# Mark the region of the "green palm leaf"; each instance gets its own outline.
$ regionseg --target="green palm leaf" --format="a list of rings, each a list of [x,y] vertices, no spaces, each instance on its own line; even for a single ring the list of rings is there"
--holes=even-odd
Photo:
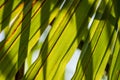
[[[75,73],[72,78],[72,80],[101,80],[105,72],[109,80],[120,80],[120,67],[119,69],[120,61],[120,43],[119,45],[120,37],[120,23],[119,16],[120,12],[119,8],[120,2],[119,0],[11,0],[1,0],[0,3],[0,79],[3,80],[9,79],[18,80],[16,79],[31,80],[35,79],[38,80],[63,80],[66,66],[69,61],[73,55],[75,50],[80,47],[81,51],[81,54],[79,58]],[[37,50],[39,54],[34,62],[32,60],[34,54],[35,56]]]

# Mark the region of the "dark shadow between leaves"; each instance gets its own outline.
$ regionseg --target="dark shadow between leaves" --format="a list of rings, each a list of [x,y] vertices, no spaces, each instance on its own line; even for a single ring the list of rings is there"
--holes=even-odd
[[[40,18],[41,22],[41,23],[45,21],[47,25],[48,23],[49,25],[49,21],[48,21],[50,15],[50,7],[51,3],[50,1],[47,5],[47,7],[44,7],[41,9],[41,20]],[[48,51],[48,47],[46,47],[46,50],[45,48],[44,53],[41,53],[42,57],[41,55],[42,61],[43,65],[44,63],[43,72],[43,80],[46,80],[47,66],[47,60],[46,63],[44,57],[47,56]],[[46,46],[48,46],[48,39],[45,40]],[[47,20],[44,20],[45,15],[46,13],[46,17],[48,18]],[[43,5],[45,6],[47,4]],[[41,32],[40,34],[42,34]]]
[[[23,13],[23,17],[24,19],[22,23],[21,32],[20,42],[18,56],[18,67],[19,71],[17,73],[15,77],[15,80],[21,80],[22,76],[23,78],[24,72],[24,65],[26,57],[27,57],[28,49],[29,36],[30,32],[31,19],[32,9],[32,0],[28,1],[30,0],[24,0],[21,2],[24,2],[25,6],[24,4]],[[26,15],[25,11],[28,3],[29,4],[30,4],[29,8],[30,6],[30,9],[27,13]]]
[[[84,13],[87,15],[88,15],[90,16],[86,16],[82,22],[81,26],[80,24],[79,26],[80,21],[79,23],[80,20],[79,19],[80,14],[76,13],[76,20],[77,28],[76,29],[78,30],[77,34],[80,35],[80,33],[82,37],[81,37],[79,42],[78,40],[79,43],[78,48],[81,49],[81,52],[82,50],[81,55],[83,55],[84,55],[84,59],[82,56],[79,57],[79,60],[82,59],[82,61],[80,65],[81,65],[83,72],[80,74],[76,74],[76,76],[74,74],[74,78],[75,80],[77,76],[78,77],[80,78],[78,79],[82,80],[84,76],[85,80],[92,80],[93,78],[93,69],[92,64],[93,66],[92,61],[92,57],[90,53],[91,52],[91,48],[90,44],[87,48],[87,52],[86,50],[85,53],[86,54],[83,53],[84,51],[82,51],[83,50],[83,46],[85,45],[88,40],[89,42],[89,36],[88,31],[89,33],[88,28],[89,21],[88,17],[93,17],[91,16],[92,10],[88,12],[88,14]],[[86,5],[90,5],[88,1],[89,0],[85,0],[85,5],[86,3]],[[79,72],[79,67],[76,68],[76,73]],[[82,3],[82,1],[84,1],[84,0],[83,0],[80,2]],[[87,38],[85,41],[86,36]],[[81,14],[83,14],[82,11]],[[86,62],[86,63],[83,62],[87,61]],[[77,65],[79,65],[78,63]],[[78,62],[79,64],[79,61]]]

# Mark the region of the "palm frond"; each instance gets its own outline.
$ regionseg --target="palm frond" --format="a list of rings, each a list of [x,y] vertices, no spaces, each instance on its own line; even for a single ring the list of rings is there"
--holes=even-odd
[[[67,64],[78,47],[81,47],[81,54],[77,64],[76,71],[71,80],[101,80],[103,76],[105,71],[106,71],[109,80],[116,80],[120,78],[120,70],[119,66],[120,62],[119,59],[120,59],[119,55],[120,51],[120,12],[119,8],[120,2],[119,0],[11,0],[0,0],[0,33],[3,37],[0,40],[0,80],[12,79],[16,79],[19,77],[24,80],[34,79],[39,80],[62,80],[64,75],[65,69]],[[39,54],[34,62],[32,60],[32,56],[37,49]],[[22,69],[22,73],[16,73]],[[45,34],[44,40],[41,38]],[[24,74],[23,75],[24,70],[26,70]]]

